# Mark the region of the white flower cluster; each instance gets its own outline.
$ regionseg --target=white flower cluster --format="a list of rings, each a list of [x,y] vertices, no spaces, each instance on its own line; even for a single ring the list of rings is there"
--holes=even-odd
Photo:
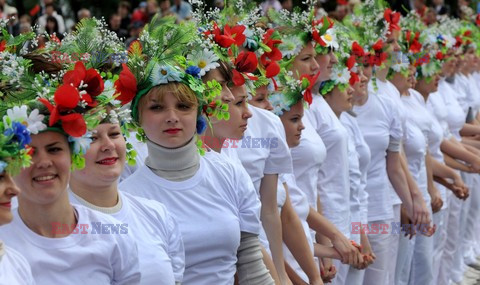
[[[13,84],[19,83],[19,80],[25,72],[25,67],[22,63],[24,59],[8,52],[0,52],[0,70],[2,75],[10,79],[8,83]]]

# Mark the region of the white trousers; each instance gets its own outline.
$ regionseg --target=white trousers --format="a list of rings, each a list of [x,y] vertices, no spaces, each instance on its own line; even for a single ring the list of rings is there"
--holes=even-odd
[[[466,220],[464,236],[464,262],[467,264],[471,264],[476,262],[477,252],[476,253],[478,235],[477,235],[480,224],[479,218],[480,214],[480,183],[478,175],[471,175],[471,183],[470,194],[469,201],[470,199],[469,207],[466,213]]]
[[[433,237],[434,239],[433,262],[433,284],[439,284],[439,273],[442,260],[447,237],[448,207],[442,210],[441,210],[433,215],[433,219],[434,223],[437,227],[436,232]],[[447,201],[444,201],[445,204],[447,204],[449,199],[447,194]]]
[[[460,218],[461,210],[463,202],[457,198],[453,195],[450,195],[448,210],[446,217],[446,231],[447,235],[441,262],[440,267],[438,279],[438,285],[446,285],[450,284],[450,280],[452,276],[453,269],[454,263],[454,256],[456,251],[460,244],[459,240],[460,234]]]
[[[388,226],[388,230],[386,234],[381,231],[377,234],[369,234],[368,236],[372,249],[376,256],[376,261],[366,269],[363,283],[364,285],[389,284],[393,284],[394,275],[389,271],[392,267],[391,263],[396,261],[396,253],[394,258],[392,258],[392,245],[399,239],[395,235],[391,233],[392,223],[395,219],[389,219],[387,220],[375,221],[369,222],[369,227],[372,228],[372,225],[387,224]],[[395,250],[399,249],[395,245]]]

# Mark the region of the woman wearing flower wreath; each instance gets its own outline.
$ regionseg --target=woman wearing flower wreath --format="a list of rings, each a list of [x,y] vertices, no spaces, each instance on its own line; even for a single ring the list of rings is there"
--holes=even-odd
[[[223,103],[212,100],[221,93],[222,86],[213,80],[205,84],[201,81],[198,69],[187,59],[176,62],[171,58],[166,60],[165,52],[184,52],[187,43],[193,43],[196,31],[188,24],[172,27],[165,25],[157,26],[151,23],[153,28],[144,35],[144,39],[152,39],[158,42],[154,47],[151,41],[145,40],[141,46],[144,53],[137,46],[129,56],[129,66],[136,78],[138,90],[131,104],[133,119],[142,127],[148,148],[148,156],[143,166],[119,185],[121,190],[143,197],[162,202],[176,219],[183,237],[185,250],[185,271],[182,284],[232,284],[237,270],[237,251],[240,255],[245,241],[257,240],[256,246],[250,246],[246,249],[256,252],[260,250],[257,237],[260,225],[258,217],[259,204],[251,184],[244,184],[249,179],[238,167],[213,152],[209,152],[202,156],[198,153],[196,134],[202,132],[205,125],[204,114],[215,116],[220,119],[228,116]],[[155,36],[162,29],[170,29],[173,37],[182,35],[184,40],[174,43]],[[251,272],[247,279],[262,278],[270,284],[271,276],[257,276]],[[150,59],[144,68],[145,58]],[[247,269],[239,266],[239,271]],[[178,53],[175,59],[181,59]]]
[[[21,122],[9,119],[6,115],[3,123],[0,123],[2,136],[0,146],[1,151],[0,162],[0,227],[11,222],[13,217],[11,210],[11,200],[19,194],[20,190],[13,180],[11,175],[19,171],[21,167],[28,167],[31,158],[28,153],[29,149],[27,145],[30,141],[30,132],[24,128],[20,127]],[[20,253],[5,244],[0,239],[0,277],[3,283],[15,285],[26,284],[31,285],[35,284],[29,263]]]
[[[91,131],[91,144],[85,155],[85,169],[72,171],[69,185],[70,189],[69,193],[71,202],[112,216],[124,224],[128,225],[128,234],[137,242],[141,277],[141,284],[180,284],[183,276],[185,258],[182,238],[177,224],[164,205],[156,201],[150,200],[135,196],[117,189],[118,179],[130,154],[127,150],[125,139],[122,134],[130,117],[128,110],[120,110],[118,106],[107,107],[109,114],[96,128]],[[124,104],[130,101],[135,94],[136,86],[136,79],[124,63],[115,85],[115,93],[120,94],[115,99]]]
[[[16,249],[23,253],[32,267],[32,272],[37,282],[41,284],[59,283],[64,284],[74,284],[80,279],[88,283],[138,284],[140,280],[138,265],[138,255],[135,242],[128,235],[107,233],[95,225],[120,225],[120,222],[110,217],[90,210],[81,206],[70,205],[67,190],[71,167],[82,167],[82,153],[90,141],[84,136],[87,132],[87,123],[93,126],[103,112],[100,107],[111,99],[106,95],[103,80],[94,68],[86,69],[83,63],[78,63],[75,69],[66,72],[62,79],[45,74],[25,74],[24,80],[34,81],[33,77],[49,84],[32,85],[30,89],[20,91],[42,92],[44,97],[28,102],[28,106],[16,107],[7,112],[9,118],[21,121],[31,133],[32,165],[20,171],[15,180],[22,191],[18,198],[19,206],[14,213],[14,223],[0,229],[1,236]],[[19,98],[26,93],[20,93]],[[100,106],[96,110],[93,106]]]

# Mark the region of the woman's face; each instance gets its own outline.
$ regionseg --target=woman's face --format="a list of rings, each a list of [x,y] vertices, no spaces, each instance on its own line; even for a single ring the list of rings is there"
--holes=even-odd
[[[287,143],[290,148],[298,146],[300,144],[301,134],[302,130],[305,128],[302,122],[302,118],[304,114],[303,100],[300,100],[299,102],[291,107],[289,111],[284,111],[280,118],[284,126],[286,134]]]
[[[213,80],[215,80],[222,86],[222,90],[220,96],[220,98],[225,104],[234,100],[233,95],[229,87],[228,88],[228,83],[227,79],[223,76],[218,67],[215,69],[211,70],[205,74],[205,76],[201,79],[205,82]]]
[[[338,60],[333,51],[329,51],[329,53],[325,54],[319,54],[315,57],[318,64],[319,65],[320,75],[317,81],[321,82],[324,81],[328,80],[331,78],[331,74],[333,67],[337,62],[338,64]]]
[[[369,65],[364,65],[363,69],[363,73],[367,78],[367,82],[369,82],[373,74],[373,66]]]
[[[172,92],[166,92],[161,99],[155,96],[148,95],[140,100],[148,100],[143,104],[139,104],[140,112],[140,124],[148,138],[153,142],[161,146],[168,148],[178,148],[188,143],[192,138],[196,131],[197,106],[187,102],[180,102]]]
[[[337,86],[328,94],[325,97],[325,99],[331,108],[334,112],[336,114],[339,116],[342,112],[348,111],[352,109],[352,95],[354,91],[354,90],[349,84],[348,87],[344,90],[343,91]]]
[[[422,78],[417,81],[416,88],[417,90],[422,91],[421,93],[429,94],[437,91],[438,89],[439,76],[438,75],[434,75],[434,76],[431,80],[427,82],[426,78]]]
[[[0,226],[8,223],[12,221],[11,204],[11,199],[20,193],[19,189],[14,182],[11,176],[5,172],[0,174]]]
[[[247,123],[248,119],[252,117],[252,114],[248,108],[247,98],[248,96],[247,91],[245,85],[240,86],[230,87],[233,94],[234,100],[229,102],[228,105],[230,117],[228,120],[218,120],[214,118],[211,119],[211,122],[214,136],[217,138],[222,138],[241,139],[243,136],[247,128]],[[209,135],[208,131],[205,135]]]
[[[353,94],[354,98],[361,98],[365,97],[368,93],[368,78],[364,75],[363,70],[363,68],[359,68],[358,71],[359,81],[356,82],[353,87],[354,91]]]
[[[395,72],[390,80],[391,83],[402,93],[409,89],[410,87],[409,76],[405,76],[401,73],[399,72]]]
[[[256,95],[252,97],[252,99],[248,101],[249,104],[259,108],[271,111],[273,110],[273,107],[268,99],[269,92],[267,86],[262,86],[256,89]]]
[[[17,185],[22,191],[19,195],[19,202],[28,201],[33,204],[47,205],[55,202],[61,195],[65,193],[70,177],[71,155],[69,145],[65,136],[59,133],[52,131],[31,135],[32,141],[30,145],[33,149],[32,162],[31,166],[22,170],[14,179]]]
[[[74,172],[73,171],[71,179],[83,184],[87,184],[93,186],[108,186],[117,181],[123,170],[126,159],[126,143],[121,131],[119,124],[104,123],[96,127],[92,134],[92,142],[88,150],[85,155],[85,168]]]
[[[309,75],[314,76],[319,70],[319,66],[315,58],[316,53],[313,46],[311,42],[307,43],[299,54],[295,58],[293,62],[291,70],[292,70],[295,78],[299,79],[301,75]]]

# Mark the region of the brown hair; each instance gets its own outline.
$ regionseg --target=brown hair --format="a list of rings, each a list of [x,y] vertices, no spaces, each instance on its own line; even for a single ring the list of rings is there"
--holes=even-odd
[[[141,124],[142,111],[145,107],[150,99],[155,99],[162,102],[164,96],[168,93],[172,93],[179,102],[185,103],[193,107],[197,107],[199,104],[196,94],[186,85],[184,83],[176,82],[169,82],[171,83],[159,85],[154,87],[145,95],[141,98],[138,104],[138,119]]]

